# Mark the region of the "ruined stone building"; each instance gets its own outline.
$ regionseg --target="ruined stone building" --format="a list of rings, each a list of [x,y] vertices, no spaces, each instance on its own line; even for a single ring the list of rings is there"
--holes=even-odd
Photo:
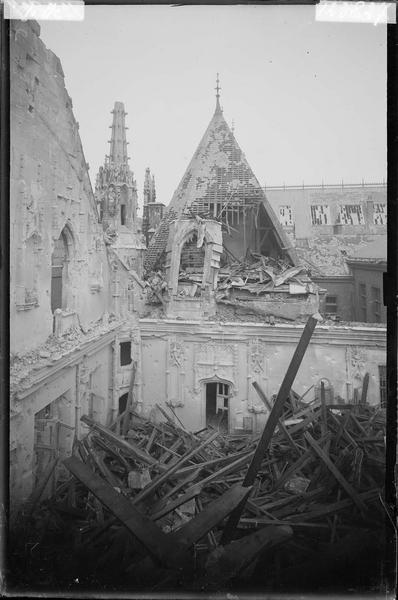
[[[10,269],[10,315],[11,387],[10,432],[11,496],[16,503],[25,501],[54,456],[65,456],[70,452],[74,437],[79,437],[84,429],[79,417],[86,412],[103,423],[117,416],[120,400],[127,391],[130,383],[129,370],[137,346],[134,342],[139,330],[134,315],[141,302],[142,288],[139,277],[142,263],[142,243],[136,232],[136,193],[134,179],[127,163],[123,105],[115,103],[110,153],[97,179],[97,198],[93,191],[79,135],[79,126],[73,115],[71,99],[66,90],[60,60],[39,40],[40,28],[37,22],[18,22],[11,23],[10,63],[11,77]],[[62,467],[55,472],[55,479],[62,476]]]
[[[385,183],[362,183],[355,185],[342,183],[335,185],[314,185],[266,187],[266,195],[279,218],[281,225],[295,247],[300,261],[307,266],[313,279],[323,291],[320,296],[320,310],[323,315],[345,321],[361,320],[356,305],[358,295],[355,288],[352,270],[346,259],[360,251],[373,258],[372,249],[374,243],[386,256],[387,204]],[[369,310],[365,322],[380,322],[380,318]],[[381,321],[385,323],[385,311],[381,316]]]
[[[145,177],[143,229],[149,248],[145,249],[137,218],[137,189],[127,150],[125,111],[122,101],[114,104],[110,148],[93,190],[60,61],[40,40],[40,28],[36,22],[11,22],[11,254],[11,356],[10,443],[12,507],[25,503],[50,462],[71,452],[73,441],[86,433],[80,418],[84,413],[100,423],[110,425],[124,409],[134,366],[136,373],[132,390],[137,411],[156,420],[163,419],[159,407],[171,407],[177,419],[194,432],[212,423],[232,433],[260,431],[269,413],[251,384],[257,382],[269,398],[276,394],[307,317],[319,311],[319,291],[269,202],[224,117],[217,93],[215,110],[208,127],[167,209],[156,200],[154,179],[148,169]],[[328,322],[317,327],[294,384],[295,392],[313,398],[324,380],[331,396],[350,403],[361,387],[365,373],[369,373],[369,402],[377,404],[381,399],[382,369],[385,364],[385,328],[378,326],[339,325]],[[66,476],[60,463],[50,485]]]

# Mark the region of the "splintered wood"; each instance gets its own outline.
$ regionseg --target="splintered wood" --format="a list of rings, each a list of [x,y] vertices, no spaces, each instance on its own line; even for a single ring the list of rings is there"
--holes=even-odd
[[[100,556],[100,574],[117,571],[139,587],[156,590],[179,585],[181,573],[191,573],[193,589],[219,590],[229,579],[248,575],[266,556],[269,581],[277,587],[301,562],[306,569],[317,551],[332,556],[334,547],[339,552],[345,538],[350,541],[357,530],[363,536],[365,530],[378,530],[383,522],[383,511],[379,496],[384,484],[385,418],[384,410],[361,402],[357,405],[327,404],[323,396],[305,405],[293,391],[275,420],[274,430],[259,460],[258,451],[261,436],[226,435],[211,428],[196,433],[188,432],[165,403],[160,411],[165,421],[155,423],[141,416],[129,407],[126,435],[118,434],[84,416],[80,419],[90,428],[84,439],[75,443],[73,456],[63,462],[74,478],[58,486],[55,496],[45,502],[47,509],[73,531],[77,553]],[[231,540],[222,541],[228,517],[239,509],[240,518]],[[255,454],[258,467],[248,486],[244,486]],[[263,401],[273,408],[272,400],[266,398],[256,382],[254,386]]]
[[[188,431],[172,407],[165,401],[157,405],[159,419],[155,422],[138,413],[130,392],[125,412],[107,427],[84,415],[80,418],[87,428],[85,437],[75,441],[71,457],[62,462],[70,478],[60,482],[53,496],[39,503],[41,487],[27,513],[32,520],[37,514],[42,525],[35,544],[48,553],[47,536],[69,540],[68,552],[75,560],[72,572],[87,581],[110,581],[117,577],[137,589],[157,592],[165,589],[220,590],[230,581],[244,581],[253,577],[275,591],[323,570],[327,561],[336,565],[342,556],[349,563],[346,547],[353,548],[359,561],[364,550],[377,544],[385,515],[383,503],[385,440],[385,410],[367,404],[367,376],[360,401],[351,406],[340,399],[327,403],[323,384],[318,398],[304,401],[291,387],[315,324],[311,316],[275,400],[267,398],[257,381],[252,384],[270,414],[261,435],[227,435],[215,427],[207,427],[195,433]]]

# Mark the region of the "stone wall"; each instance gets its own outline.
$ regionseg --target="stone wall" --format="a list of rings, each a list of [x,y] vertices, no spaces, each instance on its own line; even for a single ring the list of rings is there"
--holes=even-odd
[[[72,102],[65,88],[63,71],[59,59],[39,40],[40,26],[35,22],[11,21],[10,59],[11,159],[10,186],[10,269],[11,273],[10,292],[11,352],[25,352],[39,345],[53,332],[53,312],[51,308],[52,256],[58,240],[62,240],[65,247],[65,258],[62,279],[62,308],[66,321],[86,328],[101,317],[105,311],[109,311],[109,269],[103,237],[79,135],[79,128],[72,111]]]
[[[12,389],[10,417],[10,484],[11,506],[13,511],[26,501],[43,473],[46,464],[57,456],[61,459],[70,454],[74,437],[78,439],[87,431],[84,424],[80,422],[81,415],[87,414],[100,423],[107,424],[117,413],[117,403],[112,390],[117,389],[119,374],[114,356],[117,346],[118,326],[110,331],[99,331],[95,338],[81,343],[79,348],[58,356],[53,361],[50,356],[42,367],[37,361],[35,367],[25,374],[25,379],[16,382],[17,369],[12,370]],[[63,466],[58,466],[54,475],[56,480],[63,476]]]
[[[352,276],[343,276],[337,277],[328,276],[322,277],[312,277],[313,281],[318,285],[320,289],[327,290],[324,294],[320,292],[319,299],[320,297],[319,312],[323,315],[329,311],[327,310],[326,301],[327,296],[336,296],[337,310],[336,314],[343,321],[355,321],[353,300],[354,290],[354,284]]]
[[[195,321],[161,320],[141,319],[142,395],[140,399],[143,411],[156,416],[156,402],[164,406],[166,401],[171,402],[177,415],[189,430],[198,430],[206,425],[205,400],[205,383],[211,381],[226,382],[230,387],[229,427],[231,431],[241,431],[244,426],[244,418],[252,417],[252,427],[259,430],[264,424],[268,414],[251,384],[256,380],[269,398],[277,392],[299,339],[303,325],[278,325],[272,326],[254,323],[207,323]],[[340,395],[346,402],[352,401],[355,388],[361,389],[363,375],[368,371],[370,375],[368,398],[370,403],[376,404],[380,401],[378,365],[386,364],[385,329],[318,325],[293,386],[297,393],[302,394],[311,386],[316,386],[322,378],[328,378],[336,395]],[[310,399],[314,397],[314,387],[305,398]]]

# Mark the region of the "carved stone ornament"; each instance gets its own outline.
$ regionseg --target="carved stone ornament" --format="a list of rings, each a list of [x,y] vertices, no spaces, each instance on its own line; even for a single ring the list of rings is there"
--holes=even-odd
[[[182,366],[185,359],[185,354],[183,346],[181,343],[176,341],[177,340],[172,340],[170,343],[170,359],[171,363],[175,366],[180,367]]]
[[[347,348],[350,354],[350,360],[351,376],[355,379],[362,380],[365,370],[365,366],[367,357],[366,353],[361,347],[352,346]]]
[[[264,344],[257,339],[251,343],[250,350],[250,361],[251,371],[258,374],[259,373],[264,372]]]

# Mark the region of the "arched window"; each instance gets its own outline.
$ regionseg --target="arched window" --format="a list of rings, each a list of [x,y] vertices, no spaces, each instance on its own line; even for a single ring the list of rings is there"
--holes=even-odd
[[[52,255],[51,274],[51,309],[53,313],[57,309],[66,309],[67,301],[67,288],[66,284],[68,275],[67,268],[70,253],[71,235],[65,226],[59,238],[55,243]]]
[[[180,266],[180,271],[195,273],[203,273],[205,256],[205,249],[204,244],[199,248],[197,248],[197,235],[194,231],[191,236],[186,241],[181,251]]]

